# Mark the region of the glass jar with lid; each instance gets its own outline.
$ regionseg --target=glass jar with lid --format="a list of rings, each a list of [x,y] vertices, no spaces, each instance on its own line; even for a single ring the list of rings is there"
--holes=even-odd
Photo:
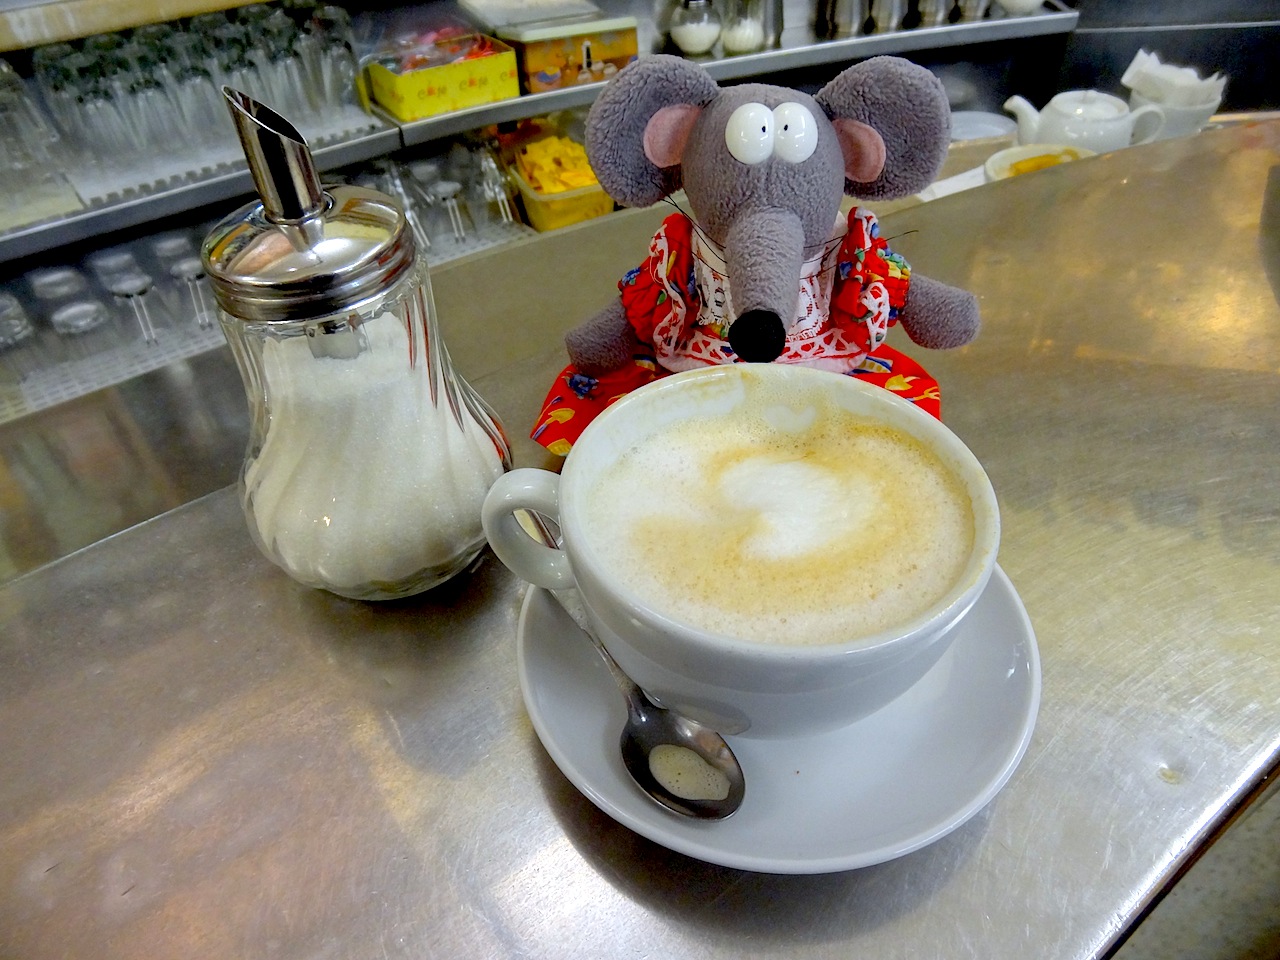
[[[754,52],[762,48],[766,41],[765,8],[764,0],[729,0],[728,7],[721,35],[721,41],[725,54],[732,55]]]
[[[681,4],[671,14],[669,30],[671,39],[682,52],[690,56],[701,56],[710,52],[720,37],[722,25],[720,17],[710,0],[682,0]]]
[[[239,486],[250,533],[263,553],[298,581],[348,597],[372,601],[407,596],[437,585],[467,567],[484,546],[479,507],[492,482],[510,466],[510,448],[495,414],[455,371],[439,334],[426,261],[418,255],[403,209],[387,194],[353,185],[321,187],[305,142],[287,120],[243,94],[225,89],[261,198],[220,222],[207,237],[202,253],[224,332],[242,376],[250,408],[250,439]]]

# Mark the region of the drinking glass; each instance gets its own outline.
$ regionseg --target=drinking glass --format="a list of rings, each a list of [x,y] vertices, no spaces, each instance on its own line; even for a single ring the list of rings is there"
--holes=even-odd
[[[12,381],[20,381],[41,365],[37,351],[33,349],[35,329],[24,307],[17,297],[5,290],[0,290],[0,360]]]
[[[32,69],[35,86],[44,105],[59,131],[66,138],[74,135],[77,112],[73,85],[74,75],[67,67],[67,62],[77,51],[68,43],[53,43],[36,48],[32,53]]]
[[[762,0],[730,0],[727,7],[724,25],[721,34],[721,41],[725,53],[729,55],[753,52],[762,48],[765,43],[765,13]]]
[[[124,341],[112,322],[110,312],[92,288],[87,277],[73,266],[34,269],[25,278],[31,293],[30,301],[35,312],[54,330],[62,347],[63,359],[76,360],[120,346]]]
[[[130,40],[157,51],[163,50],[167,44],[170,37],[177,32],[178,28],[171,23],[164,22],[139,26],[133,29],[130,34]]]
[[[277,10],[272,5],[265,3],[253,3],[235,10],[232,14],[237,21],[252,29],[269,19]]]
[[[129,41],[115,51],[113,81],[120,95],[120,101],[134,152],[152,154],[156,151],[171,151],[183,135],[175,120],[177,109],[168,92],[171,85],[164,82],[166,77],[156,50],[136,41]]]
[[[249,34],[243,25],[227,22],[215,30],[209,43],[219,66],[214,78],[219,85],[225,84],[259,99],[269,96],[257,65],[250,53]]]
[[[174,78],[171,88],[177,111],[187,136],[205,145],[222,142],[233,133],[221,94],[207,65],[207,51],[205,42],[199,35],[192,32],[180,32],[170,37],[167,44],[169,62]]]
[[[0,132],[0,169],[21,188],[23,180],[34,174],[42,177],[47,171],[52,159],[51,147],[58,142],[58,136],[34,101],[21,78],[6,60],[0,60]]]
[[[141,266],[132,252],[126,248],[111,248],[91,255],[85,262],[104,288],[111,294],[124,317],[135,325],[143,341],[149,345],[158,342],[158,322],[163,314],[159,312],[154,280]]]
[[[255,59],[266,86],[270,89],[275,107],[283,115],[306,119],[314,113],[317,107],[302,58],[295,51],[295,40],[299,32],[293,20],[282,10],[276,9],[256,26],[258,41],[255,48]]]
[[[105,74],[106,62],[100,62],[87,51],[80,51],[65,60],[76,107],[75,136],[81,151],[93,151],[96,158],[109,165],[115,165],[132,151],[134,145],[129,136],[126,120],[121,112],[118,98]]]
[[[204,267],[197,244],[191,236],[180,231],[153,238],[150,244],[150,251],[157,264],[161,297],[165,301],[168,314],[179,328],[195,326],[201,329],[212,328],[216,314]]]
[[[318,8],[312,20],[318,35],[322,42],[322,53],[320,64],[322,98],[327,105],[333,107],[356,102],[355,83],[358,69],[354,52],[354,36],[349,15],[340,7],[328,5]]]
[[[465,219],[468,215],[464,207],[463,186],[458,181],[441,179],[434,182],[426,190],[432,201],[431,209],[435,215],[429,218],[427,228],[434,240],[451,239],[458,244],[465,241],[467,235]]]
[[[496,157],[491,150],[485,149],[480,152],[479,172],[472,189],[472,201],[469,205],[474,219],[479,220],[481,216],[476,213],[477,208],[483,210],[486,218],[505,224],[514,222],[507,178],[503,174]]]

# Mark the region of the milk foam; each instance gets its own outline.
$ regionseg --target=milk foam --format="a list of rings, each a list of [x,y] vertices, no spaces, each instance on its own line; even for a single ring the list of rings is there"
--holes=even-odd
[[[674,796],[687,800],[723,800],[728,797],[731,787],[728,777],[720,770],[715,768],[691,749],[673,744],[659,744],[653,748],[649,755],[649,767],[651,773],[661,786]]]
[[[785,399],[750,396],[744,409],[729,415],[686,421],[632,447],[593,484],[586,511],[593,544],[605,567],[667,616],[716,632],[758,641],[823,644],[857,639],[909,620],[941,599],[962,573],[975,536],[970,500],[959,478],[925,445],[902,431],[819,401],[817,416],[792,409]]]

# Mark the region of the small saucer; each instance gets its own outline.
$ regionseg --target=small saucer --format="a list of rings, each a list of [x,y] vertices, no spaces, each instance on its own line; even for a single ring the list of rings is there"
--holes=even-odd
[[[730,738],[745,771],[748,790],[743,805],[728,821],[690,821],[664,810],[640,792],[622,765],[617,739],[625,720],[625,703],[595,649],[550,594],[535,587],[527,591],[518,628],[518,669],[523,696],[535,730],[554,762],[577,789],[609,816],[650,840],[686,855],[722,866],[769,873],[816,874],[857,868],[893,859],[938,840],[971,818],[992,799],[1012,775],[1030,740],[1041,695],[1040,661],[1032,628],[1020,599],[1006,575],[997,566],[988,587],[959,627],[951,648],[919,683],[882,710],[841,730],[807,739],[776,741]]]
[[[1006,148],[991,155],[983,164],[984,178],[988,183],[1020,175],[1017,168],[1022,165],[1024,174],[1064,163],[1096,156],[1096,152],[1085,147],[1051,144],[1028,144]]]
[[[952,141],[962,141],[1010,136],[1016,132],[1017,126],[1015,121],[1009,117],[1001,114],[977,111],[957,111],[952,113],[951,137]]]

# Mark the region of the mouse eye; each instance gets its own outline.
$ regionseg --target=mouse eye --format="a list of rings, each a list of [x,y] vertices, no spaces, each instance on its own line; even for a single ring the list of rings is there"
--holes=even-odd
[[[810,111],[800,103],[786,102],[775,108],[772,115],[775,141],[774,151],[780,159],[793,163],[800,163],[808,159],[815,151],[818,140],[818,131],[815,119]]]
[[[774,140],[775,114],[762,104],[753,102],[741,105],[731,114],[725,129],[725,142],[732,156],[744,164],[755,165],[764,161],[773,154]]]

